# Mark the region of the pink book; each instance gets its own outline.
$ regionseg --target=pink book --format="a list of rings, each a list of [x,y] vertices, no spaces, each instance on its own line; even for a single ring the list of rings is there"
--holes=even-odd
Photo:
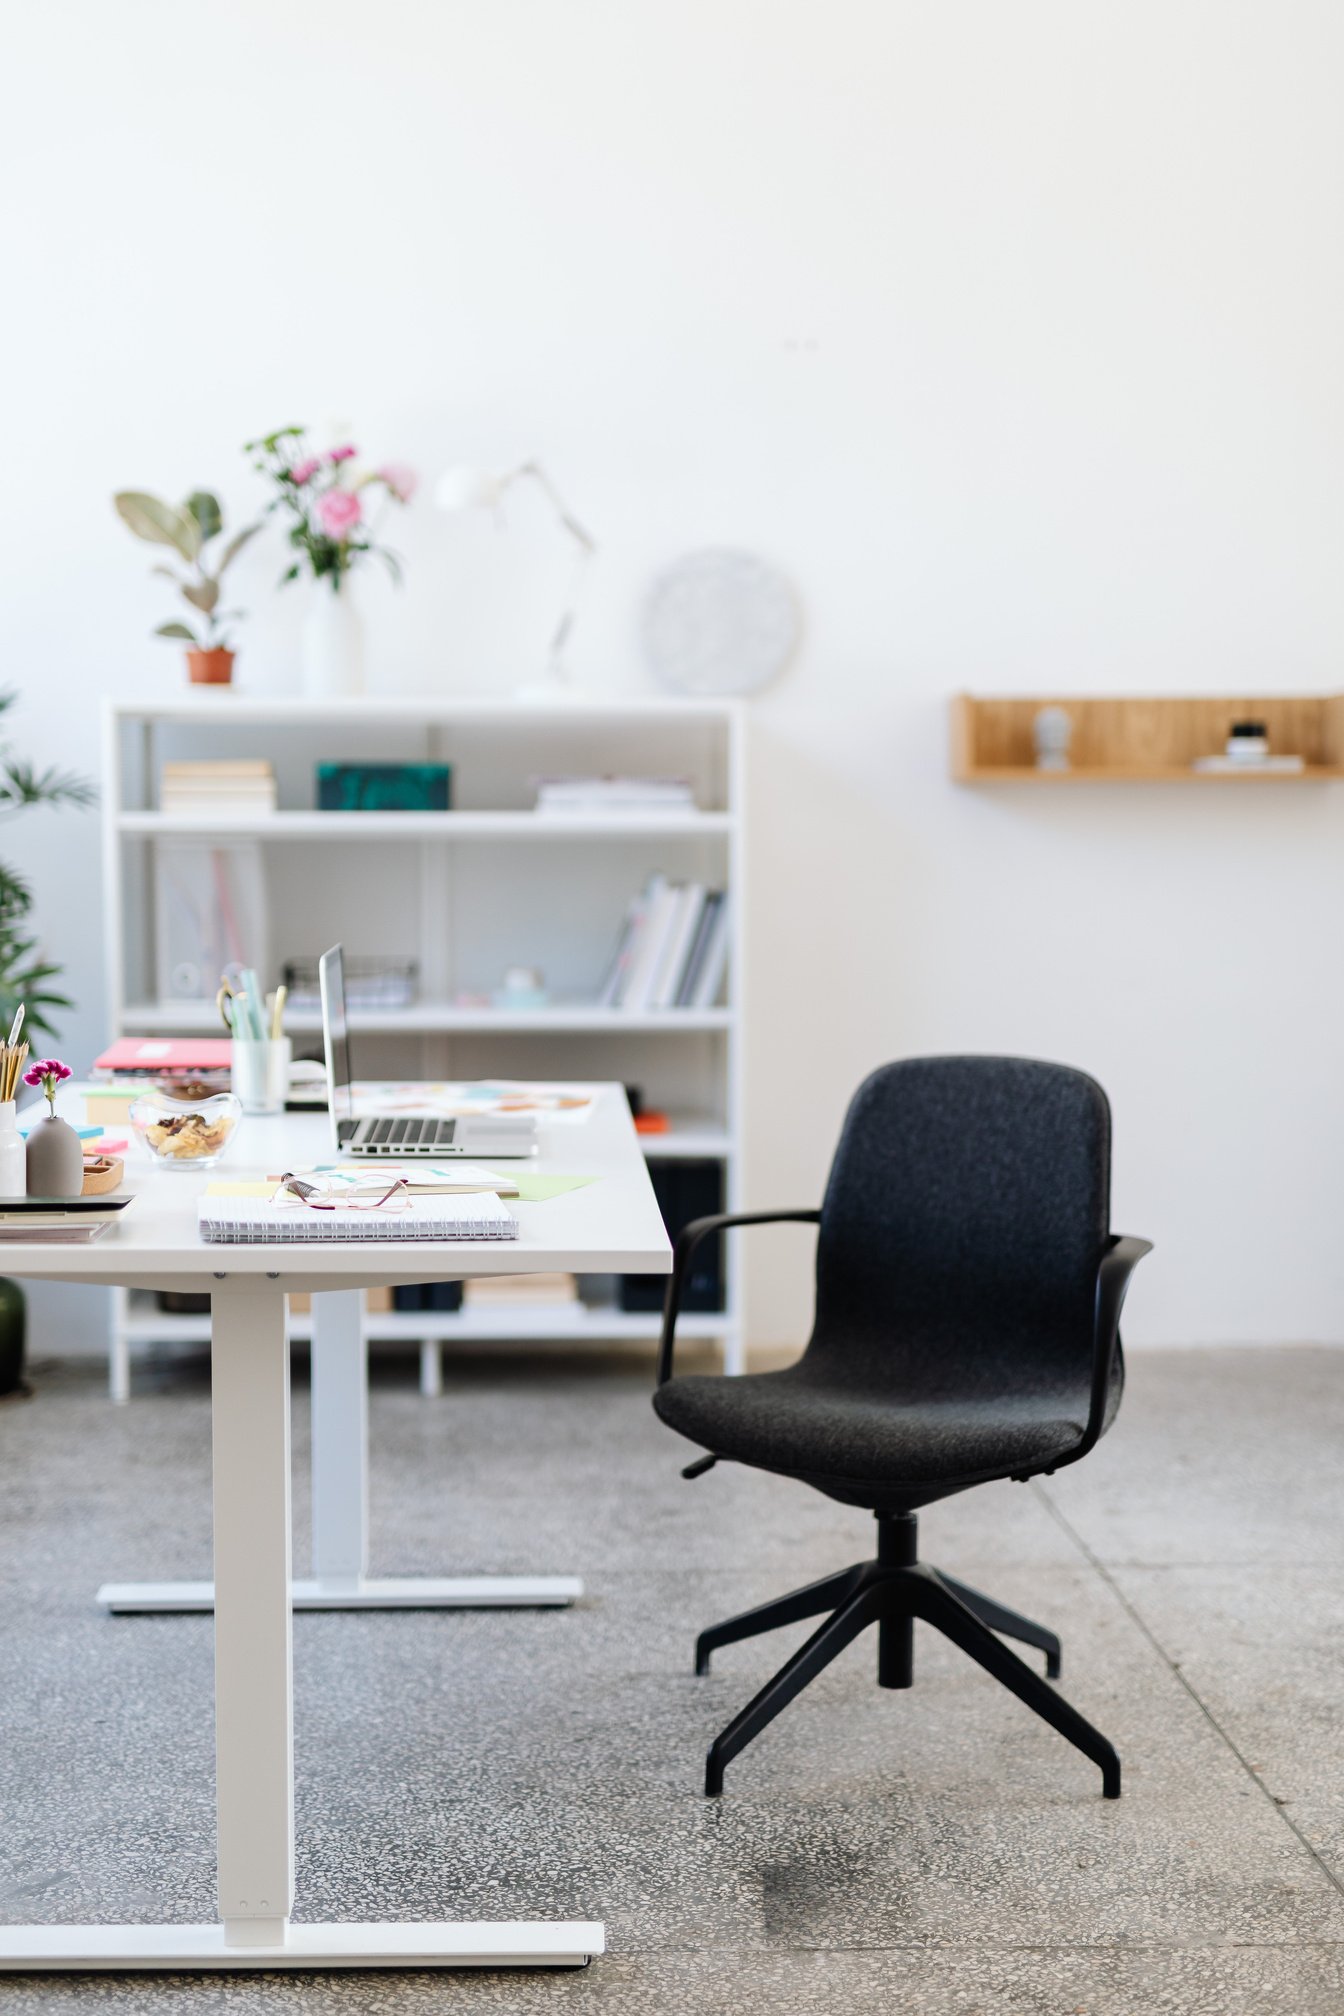
[[[173,1073],[228,1068],[231,1058],[231,1039],[226,1037],[150,1038],[128,1037],[117,1040],[94,1060],[93,1069],[101,1072],[146,1074]]]

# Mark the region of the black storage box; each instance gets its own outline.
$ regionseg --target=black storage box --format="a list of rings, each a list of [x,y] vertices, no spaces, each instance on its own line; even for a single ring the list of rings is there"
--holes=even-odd
[[[717,1160],[686,1159],[653,1162],[649,1174],[667,1231],[672,1240],[692,1220],[723,1211],[723,1165]],[[680,1306],[686,1312],[717,1313],[725,1309],[725,1285],[722,1235],[712,1234],[697,1245]],[[627,1313],[661,1312],[666,1292],[666,1276],[626,1275],[619,1276],[619,1307]]]

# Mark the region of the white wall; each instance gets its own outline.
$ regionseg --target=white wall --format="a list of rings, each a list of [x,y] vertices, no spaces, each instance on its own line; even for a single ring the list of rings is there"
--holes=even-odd
[[[23,738],[37,756],[94,765],[99,694],[170,689],[181,676],[173,649],[144,641],[165,610],[106,500],[114,487],[218,485],[238,513],[257,501],[238,443],[289,419],[347,423],[367,449],[437,467],[540,453],[603,542],[575,657],[594,688],[639,687],[638,601],[657,567],[702,541],[744,542],[786,566],[806,598],[808,635],[796,667],[756,708],[750,1191],[759,1204],[814,1199],[848,1090],[875,1061],[963,1046],[1061,1056],[1096,1071],[1116,1104],[1116,1223],[1160,1242],[1132,1308],[1135,1339],[1337,1338],[1344,793],[1334,788],[965,793],[946,781],[945,698],[962,685],[989,691],[1310,689],[1339,683],[1344,502],[1343,12],[1329,0],[1015,0],[484,0],[101,5],[75,0],[9,19],[10,100],[1,140],[5,397],[0,671],[27,693]],[[507,537],[417,508],[405,524],[406,592],[368,584],[375,683],[405,687],[505,687],[540,655],[565,563],[543,513],[519,505]],[[82,1062],[100,1039],[95,822],[37,814],[2,839],[38,879],[42,924],[80,999],[67,1044]],[[275,596],[273,551],[238,570],[252,613],[241,674],[256,689],[291,687],[299,601]],[[753,1285],[757,1335],[792,1335],[805,1256],[764,1233]]]

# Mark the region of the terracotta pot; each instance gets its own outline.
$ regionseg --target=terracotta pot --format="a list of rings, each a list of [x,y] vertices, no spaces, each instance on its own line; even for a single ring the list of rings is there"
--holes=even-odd
[[[235,653],[229,649],[217,648],[209,650],[197,650],[186,652],[186,658],[190,682],[202,684],[230,684]]]

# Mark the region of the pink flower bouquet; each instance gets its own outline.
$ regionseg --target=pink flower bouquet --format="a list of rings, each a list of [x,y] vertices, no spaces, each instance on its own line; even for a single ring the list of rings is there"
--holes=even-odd
[[[416,489],[415,471],[395,462],[361,474],[356,446],[346,442],[318,455],[307,448],[305,428],[289,427],[246,444],[256,468],[270,480],[275,490],[266,513],[280,511],[289,519],[287,539],[296,556],[282,578],[282,582],[294,581],[307,567],[315,578],[332,577],[332,587],[339,589],[344,574],[367,554],[375,554],[385,562],[394,580],[400,580],[400,564],[392,550],[376,542],[368,511],[368,502],[407,504]]]

